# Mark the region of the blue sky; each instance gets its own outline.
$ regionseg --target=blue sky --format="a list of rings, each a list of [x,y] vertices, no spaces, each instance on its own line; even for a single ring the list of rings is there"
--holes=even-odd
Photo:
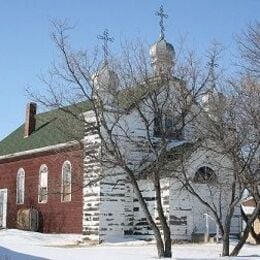
[[[210,44],[214,40],[221,42],[226,49],[226,59],[228,63],[235,53],[235,46],[233,36],[241,31],[250,22],[260,18],[260,0],[149,0],[56,0],[7,0],[0,0],[0,135],[0,140],[20,125],[24,121],[25,113],[25,106],[28,100],[24,89],[29,85],[39,88],[43,87],[38,79],[38,75],[46,71],[56,55],[56,51],[50,38],[52,27],[50,21],[57,18],[61,19],[68,18],[70,22],[76,25],[76,29],[72,33],[73,42],[78,46],[90,48],[98,44],[97,35],[103,32],[104,28],[108,28],[115,40],[111,51],[115,50],[121,39],[132,39],[141,38],[150,45],[158,39],[159,33],[158,18],[153,15],[162,3],[169,16],[166,23],[166,39],[175,45],[182,36],[186,36],[188,44],[202,53]]]

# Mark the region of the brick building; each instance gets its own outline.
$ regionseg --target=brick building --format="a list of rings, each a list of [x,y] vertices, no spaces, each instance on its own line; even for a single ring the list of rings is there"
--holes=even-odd
[[[43,232],[53,232],[78,233],[82,232],[82,183],[83,161],[83,149],[76,140],[82,139],[82,128],[79,123],[75,124],[75,119],[68,114],[58,110],[54,110],[46,113],[36,114],[36,104],[31,103],[27,106],[25,123],[0,142],[0,190],[1,194],[0,221],[0,227],[14,228],[17,227],[17,214],[19,209],[24,209],[33,208],[39,210],[42,221],[41,228]],[[64,128],[73,125],[73,132],[65,133]]]

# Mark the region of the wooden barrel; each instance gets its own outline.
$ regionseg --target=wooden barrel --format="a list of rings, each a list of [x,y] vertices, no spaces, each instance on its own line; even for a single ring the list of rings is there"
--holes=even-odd
[[[27,209],[25,208],[21,208],[23,209],[19,209],[17,213],[17,228],[19,229],[33,231],[38,231],[39,229],[39,213],[37,209],[31,208]]]

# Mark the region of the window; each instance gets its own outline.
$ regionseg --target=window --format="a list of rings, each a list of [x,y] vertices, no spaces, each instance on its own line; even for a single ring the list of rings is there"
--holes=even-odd
[[[214,171],[209,167],[205,166],[204,166],[202,167],[201,167],[197,170],[193,179],[194,182],[197,183],[205,184],[206,183],[211,183],[215,181],[216,181],[216,175]]]
[[[48,190],[48,167],[45,165],[41,165],[39,172],[39,187],[38,198],[38,202],[42,203],[46,203],[47,202],[48,194],[47,196]]]
[[[19,204],[24,204],[24,200],[25,184],[25,173],[24,169],[20,168],[17,173],[16,186],[16,203]]]
[[[156,116],[154,119],[154,136],[157,137],[161,137],[164,132],[166,138],[174,138],[178,139],[182,137],[182,133],[181,129],[177,129],[178,127],[173,117],[174,116],[167,116],[167,114],[164,118],[164,120],[161,120],[160,117]]]
[[[62,194],[61,200],[64,202],[71,201],[71,167],[72,169],[71,164],[69,161],[65,161],[62,168],[62,179],[61,196]]]

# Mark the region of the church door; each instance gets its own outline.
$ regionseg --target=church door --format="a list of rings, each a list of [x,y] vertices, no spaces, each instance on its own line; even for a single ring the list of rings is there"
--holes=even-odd
[[[0,189],[0,228],[6,228],[6,224],[7,208],[7,189]]]

